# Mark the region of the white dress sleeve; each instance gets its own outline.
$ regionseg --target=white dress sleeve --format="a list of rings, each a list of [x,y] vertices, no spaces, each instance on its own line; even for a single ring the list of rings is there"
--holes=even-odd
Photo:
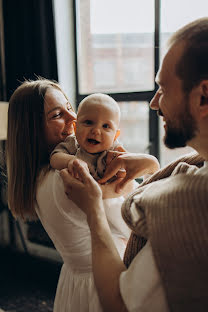
[[[165,294],[159,273],[157,268],[155,262],[151,246],[149,242],[143,247],[143,248],[137,255],[132,262],[129,268],[125,271],[121,273],[120,278],[120,289],[121,295],[127,308],[131,312],[148,312],[152,311],[157,312],[169,312],[169,310]]]
[[[124,238],[128,240],[130,236],[131,232],[130,228],[127,225],[123,219],[122,215],[121,214],[121,207],[124,201],[124,197],[122,196],[117,198],[105,199],[103,200],[104,208],[109,225],[110,225],[111,231]]]
[[[68,198],[65,193],[62,179],[58,170],[51,169],[43,180],[38,186],[37,191],[36,198],[38,206],[38,213],[41,214],[44,219],[53,221],[54,220],[58,220],[62,215],[62,221],[66,222],[70,222],[78,226],[87,228],[87,221],[86,216],[82,210],[78,207],[70,200]]]

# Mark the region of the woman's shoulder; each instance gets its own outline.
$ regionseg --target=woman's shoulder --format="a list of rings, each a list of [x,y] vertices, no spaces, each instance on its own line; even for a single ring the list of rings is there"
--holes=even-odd
[[[39,206],[42,206],[44,204],[46,210],[49,205],[55,205],[56,199],[58,194],[60,194],[60,196],[64,193],[64,189],[62,181],[58,171],[53,169],[52,169],[45,172],[43,170],[40,174],[38,178],[36,194],[36,199],[38,203]],[[56,186],[55,188],[53,187]]]
[[[61,184],[61,178],[58,170],[52,169],[53,168],[46,170],[42,170],[40,174],[39,175],[37,185],[37,193],[48,190],[52,188],[54,183]]]
[[[49,214],[58,217],[61,215],[66,220],[75,223],[79,220],[83,222],[86,218],[83,212],[70,200],[68,198],[65,193],[64,186],[62,179],[58,170],[51,169],[45,174],[39,177],[36,195],[36,200],[39,208],[44,214],[49,215]]]

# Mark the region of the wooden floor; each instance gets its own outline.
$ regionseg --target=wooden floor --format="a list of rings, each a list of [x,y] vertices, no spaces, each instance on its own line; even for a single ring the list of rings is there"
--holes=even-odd
[[[58,279],[61,267],[61,264],[49,262],[44,260],[23,254],[18,253],[13,251],[8,248],[0,248],[0,312],[1,310],[8,312],[49,312],[53,311],[53,303]]]

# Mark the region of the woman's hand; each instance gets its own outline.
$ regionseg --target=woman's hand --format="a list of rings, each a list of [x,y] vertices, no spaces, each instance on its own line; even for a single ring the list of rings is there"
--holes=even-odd
[[[102,193],[101,189],[98,184],[93,178],[90,174],[88,168],[76,159],[73,163],[73,165],[78,175],[78,179],[74,177],[69,173],[68,169],[64,169],[59,172],[63,180],[64,185],[65,189],[65,192],[70,200],[71,200],[85,212],[89,216],[93,210],[99,209],[99,207],[102,207]]]
[[[133,179],[140,177],[146,174],[152,174],[158,170],[159,170],[159,163],[155,157],[151,155],[143,154],[139,154],[123,152],[116,152],[112,151],[111,160],[107,167],[103,178],[97,181],[102,184],[107,182],[111,177],[115,176],[120,169],[125,169],[126,174],[125,176],[116,187],[116,192],[120,192],[123,187]]]

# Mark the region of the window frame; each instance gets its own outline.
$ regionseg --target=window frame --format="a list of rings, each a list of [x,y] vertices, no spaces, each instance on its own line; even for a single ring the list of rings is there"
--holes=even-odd
[[[148,152],[153,155],[160,159],[160,151],[159,128],[159,122],[157,113],[149,108],[149,141]],[[108,94],[115,100],[119,102],[123,101],[127,102],[134,101],[145,101],[149,103],[155,94],[158,88],[155,82],[154,86],[154,90],[150,91],[134,92],[112,93],[110,91]],[[159,68],[160,56],[160,12],[161,0],[155,0],[155,24],[154,29],[155,27],[154,38],[154,78]],[[73,0],[74,25],[75,54],[75,78],[76,84],[76,108],[82,99],[90,94],[80,94],[79,91],[78,66],[78,51],[77,47],[78,43],[77,22],[77,17],[79,13],[79,8],[77,0]]]

